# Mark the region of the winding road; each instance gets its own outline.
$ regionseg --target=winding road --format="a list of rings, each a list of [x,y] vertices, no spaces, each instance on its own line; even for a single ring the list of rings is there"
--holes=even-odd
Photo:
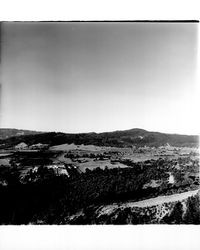
[[[181,193],[174,194],[165,196],[160,196],[153,198],[143,200],[135,202],[127,202],[119,204],[115,203],[111,205],[104,206],[99,210],[99,214],[108,214],[114,212],[112,211],[118,208],[135,207],[150,207],[163,204],[163,203],[167,203],[172,202],[181,201],[197,194],[199,190],[198,188],[197,190],[193,190]]]

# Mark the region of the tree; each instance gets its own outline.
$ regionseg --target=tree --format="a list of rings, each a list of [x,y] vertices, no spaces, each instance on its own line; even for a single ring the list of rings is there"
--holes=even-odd
[[[182,224],[183,222],[183,217],[182,219],[183,213],[183,206],[181,202],[179,201],[178,201],[173,208],[171,213],[170,215],[166,215],[162,220],[161,223],[163,222],[169,224]]]
[[[185,213],[184,219],[184,223],[189,224],[200,224],[200,203],[199,196],[194,196],[196,197],[189,197],[186,204],[187,206],[186,215]]]

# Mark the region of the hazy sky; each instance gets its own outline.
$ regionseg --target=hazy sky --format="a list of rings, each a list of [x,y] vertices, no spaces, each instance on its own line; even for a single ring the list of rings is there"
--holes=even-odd
[[[21,23],[11,23],[2,24],[1,69],[1,93],[0,126],[4,127],[50,131],[79,132],[96,132],[129,129],[137,127],[153,131],[193,134],[199,133],[199,125],[197,119],[198,112],[197,105],[197,83],[196,79],[197,61],[197,23]]]

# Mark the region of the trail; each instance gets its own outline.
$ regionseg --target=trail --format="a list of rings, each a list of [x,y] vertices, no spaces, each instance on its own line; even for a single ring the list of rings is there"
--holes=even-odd
[[[196,195],[198,191],[198,188],[197,190],[187,191],[188,192],[179,193],[171,195],[165,196],[160,196],[153,198],[148,199],[136,202],[129,202],[125,203],[125,206],[132,207],[148,207],[158,205],[163,203],[167,203],[172,202],[181,201],[188,198],[189,197]],[[121,205],[124,206],[124,204]]]
[[[115,203],[111,205],[103,206],[99,211],[99,215],[104,214],[109,214],[113,212],[113,210],[117,209],[118,208],[123,208],[121,209],[128,207],[150,207],[158,205],[165,203],[180,201],[181,201],[188,198],[189,197],[196,195],[199,190],[198,188],[197,190],[187,191],[188,192],[179,193],[171,195],[164,196],[160,196],[153,198],[143,200],[135,202],[129,202],[121,203],[119,204]]]

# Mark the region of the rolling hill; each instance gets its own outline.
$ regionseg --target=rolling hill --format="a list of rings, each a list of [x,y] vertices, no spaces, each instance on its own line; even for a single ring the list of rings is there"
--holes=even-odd
[[[28,145],[39,143],[48,144],[51,146],[67,143],[71,144],[72,143],[79,145],[82,144],[88,145],[107,146],[123,147],[138,146],[156,146],[154,147],[162,146],[168,144],[172,146],[176,146],[181,147],[185,146],[190,147],[197,147],[199,144],[199,137],[196,135],[191,135],[169,134],[156,132],[152,132],[141,129],[136,128],[128,130],[110,132],[98,133],[87,133],[73,134],[57,132],[48,132],[46,133],[42,132],[30,131],[26,130],[6,129],[0,129],[0,148],[11,148],[21,142],[24,142]]]
[[[25,135],[36,134],[38,134],[42,132],[27,130],[18,129],[6,128],[0,128],[0,140],[6,139],[12,137]]]

